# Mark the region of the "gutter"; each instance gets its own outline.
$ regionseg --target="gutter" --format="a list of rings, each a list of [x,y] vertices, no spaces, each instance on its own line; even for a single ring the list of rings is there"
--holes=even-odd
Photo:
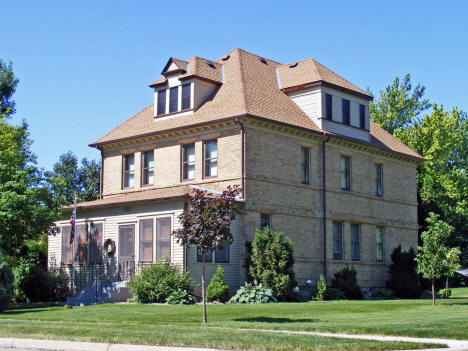
[[[327,211],[326,202],[326,149],[325,145],[330,139],[330,135],[327,135],[327,139],[322,142],[322,208],[323,214],[322,218],[323,236],[323,274],[325,278],[325,281],[327,281],[327,228],[326,224],[327,220],[326,209]]]
[[[246,193],[245,192],[245,131],[244,124],[237,117],[236,121],[240,124],[241,130],[241,178],[242,196],[245,202]]]

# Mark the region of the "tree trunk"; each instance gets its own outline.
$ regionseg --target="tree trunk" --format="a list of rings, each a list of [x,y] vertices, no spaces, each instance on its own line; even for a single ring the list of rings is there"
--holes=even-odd
[[[202,274],[202,291],[203,309],[203,323],[206,324],[207,322],[206,309],[206,305],[205,286],[205,253],[203,253],[203,257]]]
[[[448,293],[449,285],[449,278],[447,275],[446,282],[445,297],[448,298],[449,296],[449,291]]]
[[[433,302],[433,306],[437,305],[436,304],[435,299],[435,280],[433,275],[432,278],[432,292]]]

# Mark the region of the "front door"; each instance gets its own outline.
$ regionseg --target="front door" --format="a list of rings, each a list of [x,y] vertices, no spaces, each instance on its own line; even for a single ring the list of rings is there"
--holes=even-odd
[[[135,225],[123,225],[119,226],[119,276],[119,280],[124,281],[128,281],[135,272],[134,242],[135,236]]]

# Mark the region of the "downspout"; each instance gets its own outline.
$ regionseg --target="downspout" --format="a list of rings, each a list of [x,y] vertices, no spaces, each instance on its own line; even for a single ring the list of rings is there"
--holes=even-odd
[[[100,176],[100,199],[104,198],[103,197],[103,182],[104,164],[104,160],[103,151],[104,150],[100,149],[101,153],[101,159]]]
[[[241,124],[240,125],[241,133],[241,179],[242,197],[245,202],[245,133],[244,124],[238,119],[240,118],[236,118],[237,123]]]
[[[323,224],[323,273],[326,282],[327,279],[327,228],[326,223],[327,219],[326,210],[326,149],[325,144],[330,140],[330,136],[328,134],[326,139],[322,142],[322,208],[323,214],[322,218]],[[325,131],[324,134],[325,136]]]

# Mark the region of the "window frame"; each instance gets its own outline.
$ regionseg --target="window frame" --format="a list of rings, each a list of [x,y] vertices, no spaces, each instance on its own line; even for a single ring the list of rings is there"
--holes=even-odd
[[[340,158],[340,186],[342,190],[351,191],[351,156],[345,155],[341,155]],[[342,164],[343,158],[345,161],[345,169],[343,169]],[[345,187],[343,187],[343,178],[344,176],[345,183]]]
[[[260,223],[259,227],[262,232],[267,226],[271,231],[272,223],[272,214],[270,213],[260,213]],[[268,218],[267,222],[269,222],[265,225],[263,225],[263,218]]]
[[[377,225],[376,228],[376,233],[375,231],[376,237],[375,236],[376,242],[376,261],[379,262],[384,262],[384,248],[385,250],[384,241],[384,226],[382,225]],[[379,232],[380,230],[380,242],[377,240]],[[378,258],[379,252],[380,249],[381,259]]]
[[[381,197],[383,196],[383,163],[377,162],[375,164],[375,195]]]
[[[218,254],[219,250],[215,250],[215,263],[229,263],[230,261],[230,245],[229,243],[225,243],[227,244],[223,245],[223,252],[226,252],[226,258],[223,259],[219,258],[218,260]]]
[[[218,143],[218,139],[211,139],[207,140],[203,140],[203,178],[214,178],[218,177],[219,171],[219,158]],[[215,142],[216,144],[216,157],[211,158],[207,158],[206,151],[207,151],[206,144],[208,143],[212,143]],[[211,166],[211,162],[216,162],[216,175],[209,175],[208,176],[207,171],[211,171],[211,167],[207,167],[207,165],[209,161]]]
[[[89,225],[88,234],[88,252],[89,254],[87,260],[89,265],[90,264],[101,264],[102,262],[102,251],[104,235],[104,229],[105,229],[103,221],[90,221]],[[95,247],[99,256],[98,262],[91,262],[91,261],[93,257],[93,247],[92,247],[90,242],[91,236],[91,225],[94,225],[95,227],[99,225],[103,228],[100,234],[99,241]]]
[[[169,88],[169,113],[175,113],[179,112],[179,86],[177,86]],[[173,104],[175,101],[175,109],[173,109]],[[173,98],[174,96],[172,95],[175,95],[175,99]],[[175,94],[172,93],[175,92]]]
[[[205,255],[205,263],[212,263],[213,261],[213,255],[212,250],[208,250],[206,254]],[[201,252],[197,246],[196,248],[197,252],[196,253],[196,262],[198,263],[202,263],[203,261],[203,256]]]
[[[196,158],[195,147],[195,143],[187,143],[189,144],[185,144],[181,145],[181,167],[182,174],[181,175],[182,181],[188,181],[193,180],[195,179],[196,163],[195,156]],[[190,162],[188,158],[186,158],[187,152],[188,147],[193,147],[194,162]],[[193,171],[194,173],[193,178],[188,178],[188,167],[193,165]]]
[[[154,185],[154,162],[155,156],[154,158],[155,153],[154,150],[146,150],[148,151],[143,151],[141,154],[141,169],[142,167],[141,176],[141,184],[144,188],[146,186],[150,186]],[[153,157],[153,167],[145,167],[146,155],[147,155],[152,153]],[[146,176],[152,171],[153,173],[153,181],[152,183],[146,182]]]
[[[161,220],[168,219],[169,221],[169,253],[168,257],[170,262],[172,262],[173,247],[172,246],[173,242],[172,237],[173,224],[173,220],[172,216],[168,215],[163,215],[159,216],[156,216],[154,221],[155,225],[154,231],[155,239],[155,244],[154,248],[155,252],[153,257],[155,262],[160,262],[164,256],[163,254],[159,259],[158,256],[158,252],[159,246],[158,242],[160,234],[158,228],[158,221]]]
[[[189,83],[181,85],[181,111],[183,111],[190,110],[191,108],[191,83]],[[188,96],[188,107],[184,107],[184,88],[188,88],[189,95]],[[185,98],[187,98],[186,96]]]
[[[307,147],[301,146],[301,183],[304,184],[310,184],[310,158],[311,152],[310,147]],[[306,153],[306,155],[303,154]]]
[[[122,189],[131,189],[135,187],[135,155],[136,154],[133,153],[129,154],[124,154],[122,158]],[[128,161],[128,158],[131,156],[133,159],[133,171],[131,171],[129,166],[127,170]],[[129,184],[130,175],[133,176],[133,185],[131,186],[126,186],[126,184]]]
[[[358,105],[360,106],[359,109],[360,127],[360,128],[365,130],[366,128],[366,120],[365,115],[366,117],[365,109],[365,105],[361,104]]]
[[[332,247],[333,257],[334,260],[344,260],[344,222],[340,221],[333,221],[333,243]],[[335,252],[335,242],[337,242],[336,235],[335,227],[339,226],[341,228],[340,233],[340,252]]]
[[[333,109],[332,100],[333,102],[332,96],[331,94],[325,94],[325,116],[327,120],[333,120]]]
[[[167,114],[167,108],[166,104],[167,94],[167,89],[162,89],[158,91],[157,110],[157,116]],[[160,100],[162,100],[160,97],[164,96],[163,101]]]
[[[154,262],[155,254],[155,218],[153,217],[145,217],[143,218],[139,218],[138,221],[138,260],[141,264],[142,263]],[[149,260],[144,260],[143,261],[141,251],[142,253],[142,243],[147,243],[150,241],[148,240],[142,240],[142,227],[143,229],[142,222],[144,221],[151,221],[151,230],[152,228],[151,237],[151,259]]]
[[[61,225],[61,237],[62,241],[61,246],[61,254],[60,261],[62,265],[73,265],[73,259],[74,261],[73,252],[74,244],[73,242],[70,246],[71,225],[72,224],[63,224],[65,225]],[[65,258],[64,253],[68,252],[71,251],[71,263],[67,262],[65,262]],[[64,234],[64,228],[69,228],[69,232],[65,238]]]
[[[346,125],[350,125],[350,100],[346,99],[342,99],[342,123]]]
[[[361,224],[359,223],[351,223],[350,230],[351,251],[351,260],[354,261],[361,261]],[[355,237],[354,239],[353,237],[353,228],[357,228],[357,241]],[[355,251],[352,245],[356,243],[357,242],[357,252],[358,256],[354,256]]]

